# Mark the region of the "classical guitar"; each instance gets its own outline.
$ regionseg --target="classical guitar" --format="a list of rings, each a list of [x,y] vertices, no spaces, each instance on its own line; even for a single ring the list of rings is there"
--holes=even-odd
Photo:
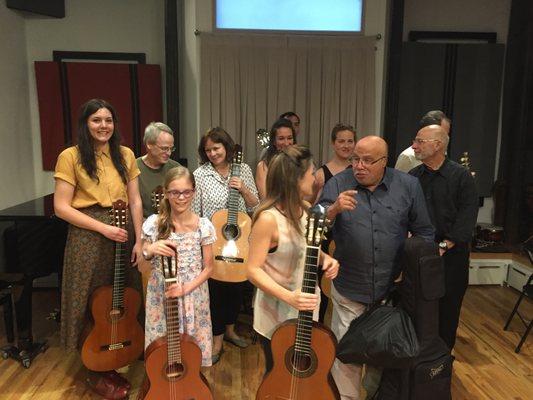
[[[310,399],[331,400],[339,400],[340,396],[330,373],[331,368],[335,359],[335,350],[337,341],[334,335],[329,329],[317,322],[313,321],[313,311],[300,311],[297,319],[288,320],[279,326],[272,336],[271,345],[274,363],[273,368],[265,377],[258,390],[255,400],[272,400],[276,399],[291,400],[306,400]],[[320,246],[326,222],[325,209],[318,204],[310,210],[307,222],[306,235],[307,246],[306,250],[304,275],[301,291],[305,293],[315,293],[317,282],[317,276]]]
[[[125,286],[125,243],[115,242],[115,251],[114,281],[112,285],[98,287],[92,294],[89,303],[94,323],[83,343],[81,354],[82,363],[90,370],[97,371],[106,371],[123,367],[136,360],[142,354],[144,343],[144,332],[136,318],[141,304],[140,294],[135,290]],[[114,225],[126,230],[127,220],[127,204],[120,200],[113,203],[112,216]]]
[[[152,204],[152,208],[154,212],[154,213],[158,214],[159,212],[160,204],[164,197],[164,190],[162,186],[158,185],[151,193],[150,197],[151,197]]]
[[[238,211],[240,195],[238,189],[229,188],[228,208],[220,210],[213,214],[212,221],[217,233],[217,239],[213,246],[214,254],[214,261],[213,272],[211,278],[216,280],[228,282],[241,282],[246,280],[246,264],[248,256],[249,242],[249,237],[251,230],[251,219],[246,213]],[[235,145],[235,152],[231,169],[231,177],[240,177],[242,158],[242,147],[239,145]]]
[[[146,352],[146,370],[150,384],[144,400],[212,400],[213,396],[206,380],[200,371],[202,357],[200,349],[191,336],[179,332],[179,303],[178,298],[165,298],[166,327],[167,331],[166,337],[159,338],[149,345]],[[179,283],[179,277],[177,271],[177,257],[162,257],[161,263],[165,280],[165,292],[172,283]]]

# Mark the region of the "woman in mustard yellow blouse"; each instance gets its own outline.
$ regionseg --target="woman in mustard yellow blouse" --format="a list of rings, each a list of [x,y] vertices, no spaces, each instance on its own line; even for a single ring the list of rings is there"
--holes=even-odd
[[[88,300],[94,288],[113,283],[114,263],[114,242],[134,242],[131,259],[134,266],[141,255],[141,240],[142,208],[138,185],[139,172],[133,152],[128,148],[120,145],[120,136],[117,126],[117,116],[112,106],[104,100],[91,99],[81,107],[78,123],[78,145],[66,149],[59,155],[54,173],[55,183],[54,206],[56,215],[70,224],[65,251],[61,303],[61,345],[70,351],[78,348],[81,333],[84,327]],[[89,372],[87,381],[95,392],[108,399],[119,399],[127,397],[130,387],[128,381],[113,370],[102,373]],[[135,234],[109,224],[109,209],[116,200],[123,200],[128,204]],[[130,285],[139,279],[136,269],[127,268],[127,281]]]

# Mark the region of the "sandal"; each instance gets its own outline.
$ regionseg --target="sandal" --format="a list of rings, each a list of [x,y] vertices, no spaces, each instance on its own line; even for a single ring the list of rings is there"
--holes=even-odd
[[[217,354],[213,354],[212,357],[212,365],[214,365],[219,362],[219,361],[221,357],[224,352],[224,350],[222,347],[221,349]]]

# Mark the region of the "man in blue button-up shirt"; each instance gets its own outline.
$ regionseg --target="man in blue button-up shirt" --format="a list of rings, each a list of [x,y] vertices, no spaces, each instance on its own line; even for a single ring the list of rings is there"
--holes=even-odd
[[[344,335],[352,320],[360,315],[368,305],[383,298],[399,274],[399,260],[408,231],[415,236],[420,236],[429,241],[434,240],[434,230],[429,218],[423,193],[418,180],[402,172],[386,167],[388,152],[386,141],[377,136],[366,136],[358,141],[355,148],[351,170],[344,171],[331,178],[324,187],[319,203],[328,208],[328,216],[334,223],[332,232],[336,247],[334,256],[340,263],[339,273],[333,284],[331,292],[333,307],[331,327],[339,340]],[[342,363],[336,359],[332,372],[343,400],[359,399],[361,366]]]

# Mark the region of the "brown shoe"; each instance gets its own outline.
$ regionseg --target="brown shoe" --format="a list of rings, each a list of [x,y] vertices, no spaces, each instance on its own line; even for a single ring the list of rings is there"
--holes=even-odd
[[[105,376],[105,373],[90,373],[86,381],[89,387],[97,394],[108,400],[117,400],[124,399],[128,396],[129,390],[122,385],[118,384],[108,377]]]
[[[128,391],[131,389],[131,385],[129,381],[115,370],[112,370],[103,372],[102,371],[102,375],[107,378],[114,382],[116,384],[120,386],[124,386]]]

